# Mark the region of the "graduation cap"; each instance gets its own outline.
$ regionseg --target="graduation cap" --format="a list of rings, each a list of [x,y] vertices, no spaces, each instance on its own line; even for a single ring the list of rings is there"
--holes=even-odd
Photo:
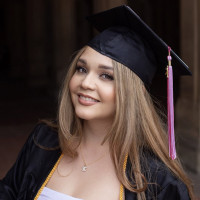
[[[100,33],[87,44],[98,52],[124,65],[134,72],[144,83],[148,89],[155,75],[160,74],[162,75],[166,73],[166,66],[167,68],[168,92],[168,121],[169,143],[169,153],[171,158],[175,160],[176,156],[174,133],[174,122],[173,99],[173,77],[172,73],[171,60],[173,60],[173,70],[175,75],[192,75],[188,67],[166,43],[129,7],[124,5],[89,16],[87,19]]]

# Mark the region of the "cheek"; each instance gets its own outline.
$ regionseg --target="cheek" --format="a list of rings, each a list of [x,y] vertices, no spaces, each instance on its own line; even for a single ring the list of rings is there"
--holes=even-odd
[[[111,103],[115,104],[116,95],[115,90],[115,88],[114,87],[111,87],[106,89],[102,92],[104,92],[104,97],[106,98],[103,98]]]
[[[115,95],[115,91],[112,91],[110,94],[109,99],[110,97],[110,101],[112,101],[115,105],[115,99],[116,99]]]
[[[69,88],[70,92],[73,92],[75,90],[76,86],[76,81],[74,76],[73,75],[69,83]]]
[[[74,78],[75,77],[72,77],[69,83],[69,88],[70,96],[73,106],[75,106],[75,101],[76,103],[75,99],[75,95],[74,94],[76,90],[76,82]]]

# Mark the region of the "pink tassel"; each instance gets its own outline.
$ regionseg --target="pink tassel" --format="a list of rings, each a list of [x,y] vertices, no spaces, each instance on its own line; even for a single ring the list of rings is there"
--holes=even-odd
[[[173,72],[172,68],[171,63],[172,58],[170,54],[171,49],[169,46],[168,49],[169,55],[167,57],[168,62],[167,71],[167,98],[168,116],[168,132],[169,150],[169,155],[172,160],[174,160],[176,157],[175,138],[174,133],[174,110],[173,93]]]

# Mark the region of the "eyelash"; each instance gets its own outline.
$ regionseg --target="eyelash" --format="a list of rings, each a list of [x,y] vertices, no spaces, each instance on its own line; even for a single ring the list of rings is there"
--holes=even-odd
[[[105,76],[103,79],[115,80],[114,79],[114,77],[108,73],[104,73],[100,75],[102,76],[100,77]]]
[[[114,80],[114,79],[113,75],[112,75],[108,73],[104,73],[100,74],[100,76],[102,79],[113,80]],[[87,69],[81,66],[76,66],[76,72],[81,73],[87,73]]]
[[[87,71],[84,67],[78,66],[76,66],[76,72],[81,73],[86,73]],[[82,71],[81,72],[81,70],[82,70]]]

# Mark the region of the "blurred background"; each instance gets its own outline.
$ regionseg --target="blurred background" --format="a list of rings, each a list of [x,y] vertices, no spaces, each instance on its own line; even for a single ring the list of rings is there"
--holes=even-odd
[[[179,55],[190,68],[193,74],[192,77],[174,77],[175,113],[175,128],[178,152],[185,168],[191,177],[194,183],[196,193],[200,193],[200,105],[200,83],[198,78],[200,59],[200,1],[196,0],[170,0],[166,1],[154,0],[36,0],[32,1],[26,0],[1,0],[0,3],[0,178],[4,177],[7,171],[13,164],[24,142],[36,123],[41,119],[56,119],[57,102],[59,90],[72,54],[79,49],[91,39],[95,32],[84,18],[89,15],[107,9],[124,4],[128,5]],[[152,87],[152,92],[163,104],[165,110],[166,100],[166,80],[162,78],[158,83],[156,79]]]

